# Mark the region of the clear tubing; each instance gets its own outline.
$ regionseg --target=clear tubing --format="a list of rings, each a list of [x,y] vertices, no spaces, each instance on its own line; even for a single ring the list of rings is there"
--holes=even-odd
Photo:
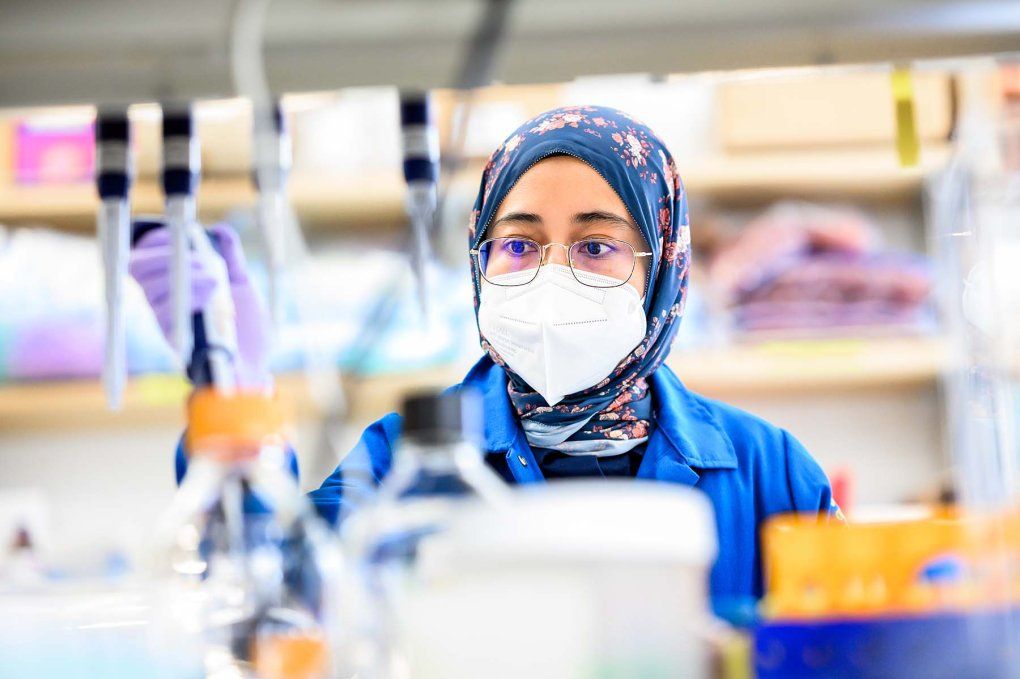
[[[192,348],[193,332],[191,320],[191,289],[189,233],[196,218],[195,199],[189,195],[171,195],[166,198],[166,218],[171,241],[171,304],[173,324],[172,334],[174,350],[184,365],[188,364]]]
[[[126,333],[123,296],[124,284],[128,271],[128,260],[130,244],[130,208],[126,200],[118,198],[103,199],[100,210],[100,236],[105,277],[105,299],[106,321],[105,350],[102,378],[108,407],[112,410],[119,410],[122,406],[127,376],[126,355]]]
[[[283,245],[285,218],[285,196],[282,187],[276,190],[259,190],[259,220],[266,249],[267,257],[268,289],[268,303],[272,328],[277,328],[282,319],[282,298],[280,280],[283,269]]]
[[[417,297],[423,316],[427,318],[428,304],[427,264],[431,256],[429,236],[434,222],[437,202],[435,184],[427,181],[413,181],[408,184],[407,207],[412,229],[411,238],[411,262],[417,285]]]
[[[284,229],[283,196],[284,174],[289,165],[289,146],[274,124],[273,98],[266,78],[263,53],[263,37],[266,19],[271,0],[236,0],[233,9],[230,42],[232,76],[237,94],[252,101],[254,180],[260,193],[258,215],[267,254],[267,264],[269,283],[269,306],[271,325],[274,333],[281,316],[280,311],[279,276],[282,270]]]

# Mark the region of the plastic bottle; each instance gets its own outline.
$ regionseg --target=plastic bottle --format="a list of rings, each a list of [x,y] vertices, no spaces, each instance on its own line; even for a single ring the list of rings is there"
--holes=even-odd
[[[503,506],[511,493],[505,484],[485,463],[475,442],[482,430],[483,414],[478,393],[463,388],[457,391],[414,394],[403,403],[403,435],[395,451],[392,468],[379,487],[375,502],[347,522],[344,532],[345,541],[355,564],[361,599],[356,652],[360,678],[385,679],[409,676],[398,629],[408,590],[417,586],[415,563],[421,544],[442,530],[457,512],[470,510],[473,505]]]
[[[166,576],[167,607],[173,618],[202,636],[207,676],[307,679],[329,675],[331,635],[335,630],[336,583],[341,562],[336,538],[313,511],[284,463],[286,452],[283,435],[283,419],[275,399],[261,394],[243,393],[225,395],[214,390],[196,391],[189,404],[188,429],[189,470],[159,529],[158,565]]]

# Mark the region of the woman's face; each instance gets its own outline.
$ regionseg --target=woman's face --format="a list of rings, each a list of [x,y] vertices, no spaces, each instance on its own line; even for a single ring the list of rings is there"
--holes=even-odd
[[[570,246],[573,242],[594,236],[625,241],[638,253],[649,249],[637,225],[633,223],[623,202],[609,184],[588,164],[569,156],[552,156],[539,162],[521,177],[502,202],[494,218],[486,238],[517,236],[527,237],[543,245],[554,242]],[[634,271],[628,282],[643,297],[650,257],[637,257]],[[565,248],[553,247],[547,250],[545,263],[569,264]]]

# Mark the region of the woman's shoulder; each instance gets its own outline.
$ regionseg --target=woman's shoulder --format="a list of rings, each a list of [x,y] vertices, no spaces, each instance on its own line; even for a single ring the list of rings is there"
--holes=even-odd
[[[687,389],[670,369],[663,383],[676,390],[677,407],[687,409],[697,417],[707,421],[724,437],[732,449],[736,468],[756,477],[762,482],[771,484],[784,480],[795,485],[828,485],[827,478],[821,468],[802,444],[788,431],[752,413],[727,403],[701,395]]]
[[[732,442],[740,474],[751,481],[766,515],[788,511],[827,512],[837,509],[833,503],[830,483],[824,470],[799,440],[788,431],[737,407],[698,395],[694,395],[716,418]]]
[[[754,414],[728,403],[688,391],[689,397],[701,405],[720,426],[740,454],[763,453],[780,445],[784,445],[783,438],[791,435],[785,430]]]
[[[731,443],[736,453],[762,452],[778,443],[786,432],[760,417],[725,402],[704,396],[688,389],[668,366],[662,366],[655,374],[654,386],[660,406],[674,411],[680,427],[690,427],[694,421],[705,422],[712,426]]]

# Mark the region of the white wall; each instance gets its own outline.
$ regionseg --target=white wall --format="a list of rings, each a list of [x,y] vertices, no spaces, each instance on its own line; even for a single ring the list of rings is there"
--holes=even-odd
[[[57,545],[61,552],[87,551],[91,554],[118,547],[136,556],[143,550],[152,527],[170,500],[175,489],[173,454],[180,432],[177,426],[168,424],[110,428],[0,431],[0,493],[9,489],[38,489],[47,503],[51,535],[38,536],[42,542]],[[301,454],[302,468],[311,472],[315,465],[310,458],[315,431],[307,426],[299,429],[296,444]],[[317,485],[322,476],[309,473],[303,479],[306,486]],[[5,541],[5,527],[0,526],[0,540]],[[319,468],[324,467],[329,461],[320,461]]]
[[[920,494],[928,494],[939,482],[941,472],[945,467],[941,425],[942,413],[936,389],[932,386],[908,389],[865,390],[804,395],[760,396],[730,399],[731,403],[785,428],[800,440],[827,472],[831,473],[842,467],[850,470],[855,481],[855,497],[857,504],[887,503],[908,500]]]

